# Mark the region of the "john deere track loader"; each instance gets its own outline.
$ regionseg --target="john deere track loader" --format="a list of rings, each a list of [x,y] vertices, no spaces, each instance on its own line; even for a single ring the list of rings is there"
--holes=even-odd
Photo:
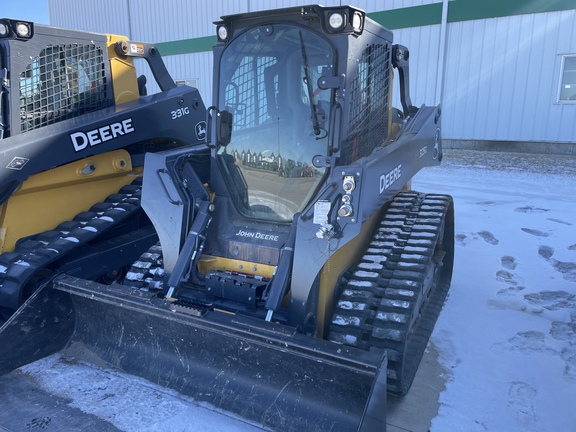
[[[204,140],[205,108],[197,90],[187,87],[176,87],[152,44],[129,43],[123,38],[46,27],[23,21],[2,19],[0,25],[0,262],[0,308],[5,314],[16,309],[47,277],[61,270],[86,278],[110,281],[119,278],[123,267],[132,264],[158,237],[139,204],[144,153],[198,143]],[[140,57],[148,61],[163,91],[153,96],[139,96],[146,92],[144,81],[137,79],[132,57]],[[174,114],[188,112],[187,119]]]
[[[111,58],[96,66],[104,78],[110,67],[113,77],[102,81],[116,86],[113,63],[127,64],[132,56],[147,57],[163,91],[153,96],[138,96],[136,88],[126,102],[106,100],[103,106],[52,121],[61,110],[58,104],[27,112],[49,81],[68,85],[58,96],[70,105],[97,97],[88,74],[94,67],[81,57],[69,62],[67,52],[82,46],[80,33],[31,26],[27,39],[18,34],[18,22],[4,20],[9,41],[2,41],[3,64],[8,64],[3,97],[3,212],[31,183],[42,197],[53,172],[69,165],[79,180],[67,181],[92,205],[55,218],[48,227],[27,222],[1,256],[0,305],[17,310],[0,330],[0,373],[8,376],[21,366],[55,353],[73,351],[75,358],[85,358],[155,382],[278,431],[381,431],[386,429],[386,392],[407,393],[450,285],[454,236],[453,205],[450,196],[409,192],[410,179],[423,167],[439,164],[442,158],[440,107],[413,106],[409,96],[408,48],[392,44],[392,34],[354,7],[308,6],[223,16],[216,24],[213,102],[206,110],[195,89],[174,86],[153,46],[100,38],[99,56]],[[41,51],[59,52],[60,77],[34,72],[36,59],[16,72],[14,50]],[[106,191],[99,184],[87,191],[84,176],[96,176],[101,158],[117,171],[103,177],[119,178],[120,192]],[[393,67],[399,73],[401,109],[392,108]],[[57,213],[67,200],[49,210],[34,200],[27,211]],[[48,44],[42,33],[60,32],[69,42]],[[28,419],[0,415],[0,419],[16,429]],[[12,97],[20,81],[20,116]],[[3,221],[4,233],[11,231],[10,222]],[[14,216],[25,218],[22,208]]]

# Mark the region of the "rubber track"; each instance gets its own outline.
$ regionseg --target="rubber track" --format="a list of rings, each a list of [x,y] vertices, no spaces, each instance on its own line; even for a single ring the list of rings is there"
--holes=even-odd
[[[398,394],[405,394],[409,389],[449,289],[452,269],[453,252],[447,253],[443,264],[445,268],[438,266],[435,284],[430,290],[427,297],[422,295],[425,279],[434,263],[437,242],[442,242],[447,213],[452,201],[450,196],[406,192],[395,197],[385,214],[369,246],[359,264],[348,271],[344,279],[344,286],[335,310],[328,337],[333,342],[350,345],[376,353],[386,352],[388,356],[388,391]],[[454,241],[446,237],[445,242]]]
[[[140,257],[131,267],[127,273],[123,282],[123,285],[131,286],[136,288],[152,290],[161,290],[163,287],[163,279],[164,273],[162,255],[162,250],[159,242],[152,246],[144,253]]]
[[[32,278],[52,263],[69,253],[93,240],[102,233],[117,224],[135,214],[140,208],[142,178],[138,177],[132,184],[122,187],[118,192],[107,197],[104,201],[94,204],[88,211],[82,212],[75,216],[73,220],[63,222],[54,229],[30,237],[18,243],[14,251],[0,254],[0,290],[9,295],[21,291]],[[9,308],[13,305],[1,305]]]

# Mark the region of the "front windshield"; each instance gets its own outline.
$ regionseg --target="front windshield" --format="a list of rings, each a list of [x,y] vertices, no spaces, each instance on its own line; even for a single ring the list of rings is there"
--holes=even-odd
[[[291,221],[295,213],[302,210],[322,179],[324,168],[315,168],[312,164],[313,155],[326,155],[329,108],[332,95],[331,91],[318,88],[318,79],[322,76],[333,76],[333,59],[332,50],[326,41],[306,29],[288,25],[277,25],[253,28],[227,46],[221,60],[219,106],[233,113],[233,130],[231,144],[218,150],[219,163],[236,207],[244,216],[277,221]]]

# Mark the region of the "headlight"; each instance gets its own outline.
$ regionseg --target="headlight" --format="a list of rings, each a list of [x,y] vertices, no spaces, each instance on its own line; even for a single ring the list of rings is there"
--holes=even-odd
[[[8,25],[4,22],[0,22],[0,37],[4,37],[8,35],[9,31],[9,29]]]
[[[345,16],[339,12],[334,12],[329,15],[328,20],[328,24],[331,30],[336,31],[338,31],[342,29],[345,25]]]
[[[221,25],[217,27],[217,35],[220,41],[226,41],[228,38],[228,30],[226,26],[225,25]]]
[[[23,38],[29,38],[31,35],[31,28],[30,24],[23,22],[17,22],[15,27],[15,31],[18,37]]]
[[[363,31],[365,23],[365,16],[364,12],[355,8],[348,6],[339,6],[341,7],[324,8],[322,19],[323,30],[328,33],[335,34],[361,34]]]
[[[352,20],[352,26],[355,32],[360,32],[362,31],[362,16],[359,12],[355,12],[353,15]]]
[[[24,21],[19,21],[7,19],[0,19],[0,38],[19,39],[30,39],[33,37],[34,29],[34,25],[32,22]]]

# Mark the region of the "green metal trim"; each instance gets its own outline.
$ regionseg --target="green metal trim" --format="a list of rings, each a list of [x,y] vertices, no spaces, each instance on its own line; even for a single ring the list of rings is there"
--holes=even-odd
[[[576,9],[576,3],[572,0],[533,0],[529,1],[523,0],[484,0],[480,1],[476,0],[456,0],[449,2],[448,17],[448,22],[457,22],[500,17],[551,12]]]
[[[158,43],[155,45],[162,56],[167,56],[174,55],[195,53],[212,51],[212,47],[218,42],[216,36],[208,36],[204,37]]]
[[[450,23],[500,17],[570,10],[576,10],[576,6],[574,0],[463,0],[450,0],[447,19]],[[377,12],[366,14],[370,18],[391,30],[441,24],[442,2],[418,6]],[[215,35],[203,37],[160,43],[156,44],[160,54],[164,56],[205,52],[211,51],[217,40]]]
[[[442,3],[435,3],[426,5],[370,13],[366,15],[375,21],[391,30],[405,28],[432,25],[441,23],[442,9]]]

